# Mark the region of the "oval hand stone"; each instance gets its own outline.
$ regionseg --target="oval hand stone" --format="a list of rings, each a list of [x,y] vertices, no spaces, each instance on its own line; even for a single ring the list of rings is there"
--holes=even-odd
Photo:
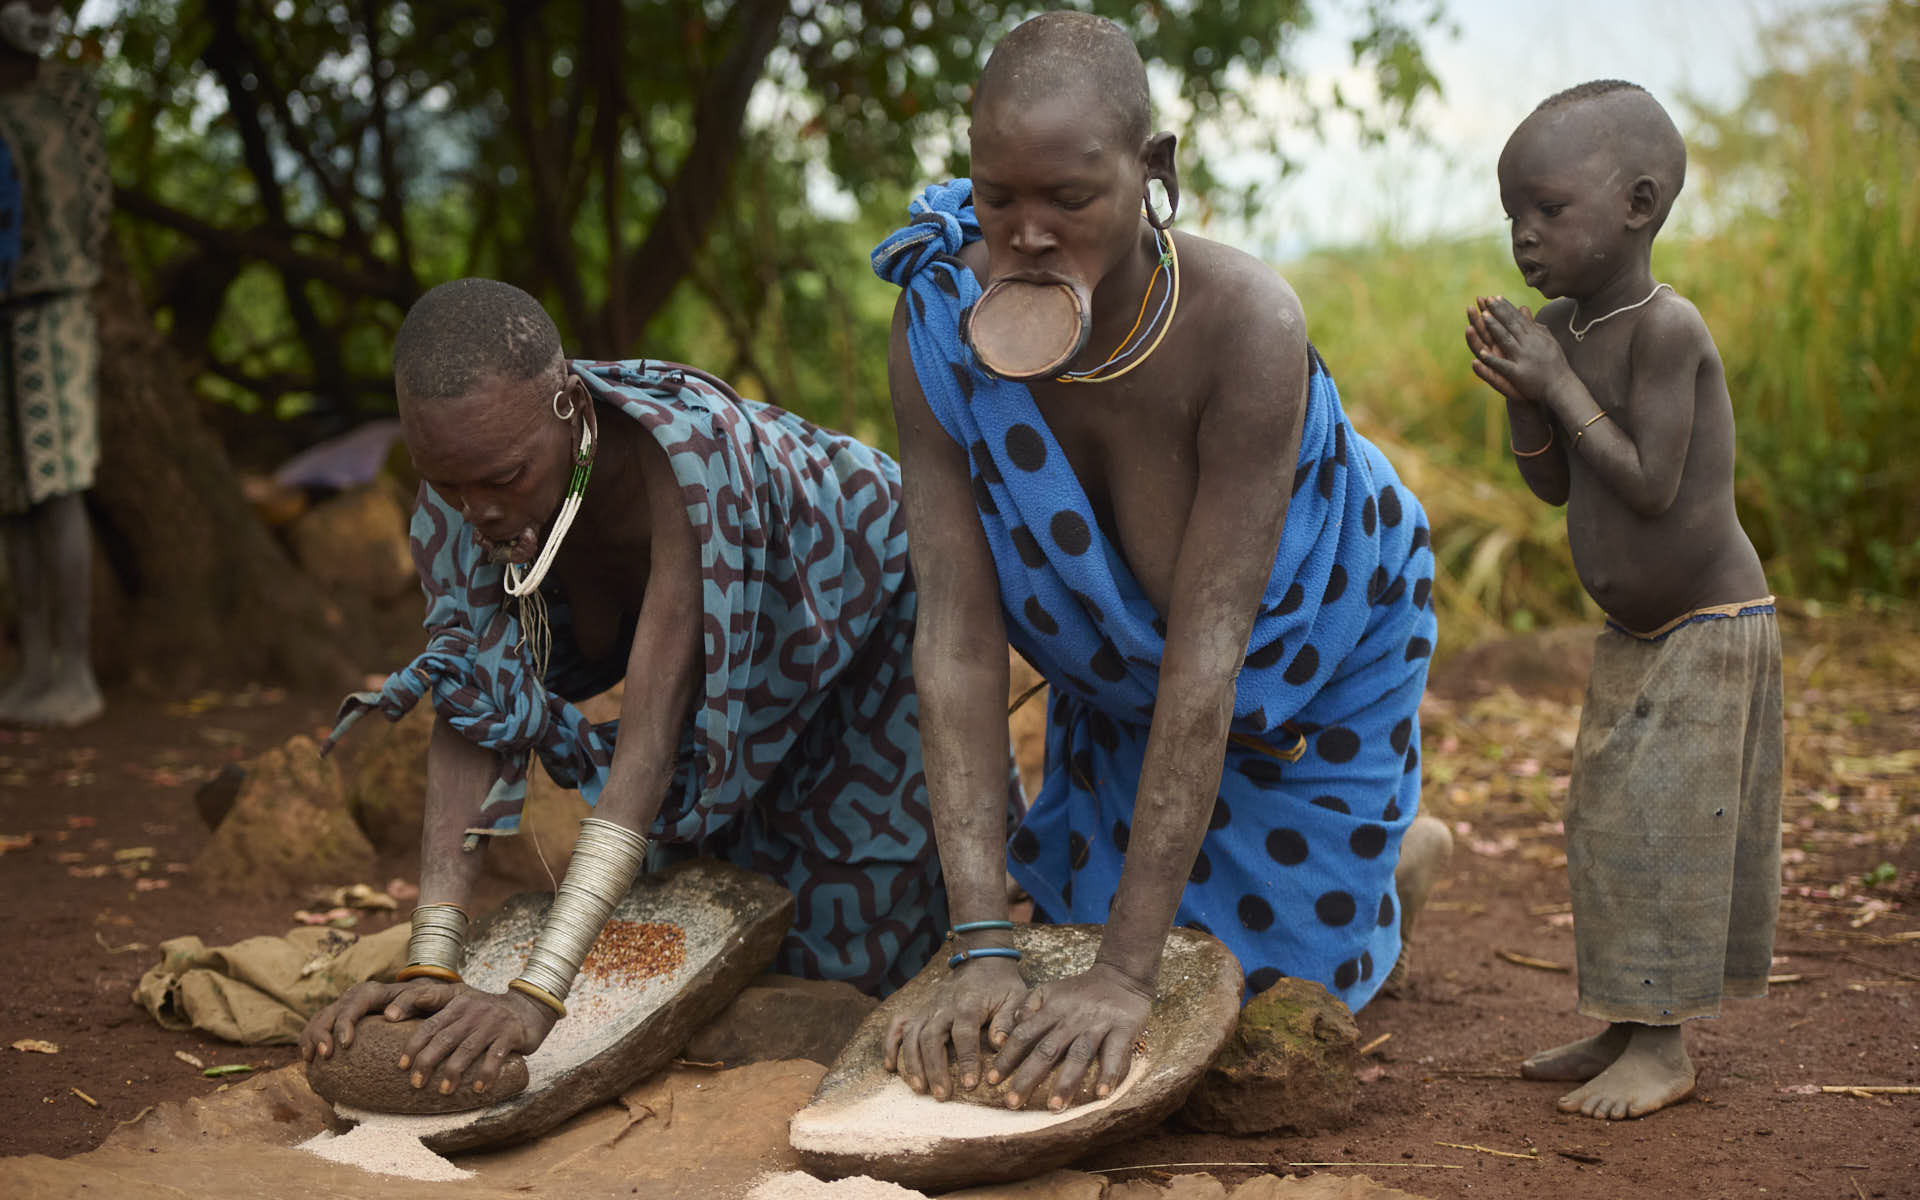
[[[523,1091],[529,1082],[525,1057],[519,1054],[508,1054],[494,1083],[484,1092],[475,1092],[468,1078],[450,1094],[442,1094],[432,1076],[421,1089],[411,1086],[411,1072],[397,1066],[402,1053],[423,1021],[415,1018],[393,1023],[377,1012],[359,1020],[350,1046],[336,1046],[331,1058],[316,1057],[307,1067],[308,1080],[315,1092],[328,1101],[370,1111],[411,1114],[433,1114],[465,1111],[485,1107]]]

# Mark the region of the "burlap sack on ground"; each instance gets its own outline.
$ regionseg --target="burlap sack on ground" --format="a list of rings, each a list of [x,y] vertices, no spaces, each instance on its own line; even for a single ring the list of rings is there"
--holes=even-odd
[[[410,926],[398,924],[366,938],[331,928],[299,928],[282,937],[258,936],[228,946],[207,948],[196,935],[177,938],[161,943],[162,961],[143,976],[132,995],[165,1029],[197,1029],[228,1041],[246,1044],[287,1044],[295,1042],[308,1019],[353,984],[370,979],[388,979],[404,965]]]

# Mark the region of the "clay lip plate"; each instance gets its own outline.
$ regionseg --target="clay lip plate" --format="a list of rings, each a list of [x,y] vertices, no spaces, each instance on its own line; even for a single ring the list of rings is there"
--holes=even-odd
[[[826,1178],[863,1175],[917,1188],[948,1188],[1020,1178],[1071,1162],[1097,1145],[1152,1126],[1178,1107],[1236,1027],[1244,978],[1237,960],[1219,940],[1195,930],[1176,928],[1169,932],[1144,1042],[1121,1086],[1112,1096],[1055,1113],[1039,1107],[1015,1112],[993,1104],[984,1085],[973,1103],[964,1097],[943,1102],[913,1093],[880,1063],[888,1023],[902,1008],[917,1007],[950,973],[943,954],[868,1017],[790,1126],[790,1142],[809,1171]],[[1012,939],[1023,954],[1021,970],[1032,985],[1085,971],[1097,954],[1102,926],[1017,926]]]
[[[1030,380],[1057,373],[1082,350],[1090,330],[1090,311],[1075,288],[1066,283],[1040,283],[1004,278],[989,285],[963,321],[963,337],[983,367],[997,376],[1013,380]]]

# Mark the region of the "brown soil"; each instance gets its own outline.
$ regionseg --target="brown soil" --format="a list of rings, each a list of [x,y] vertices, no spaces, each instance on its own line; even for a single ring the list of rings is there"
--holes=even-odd
[[[1772,996],[1729,1004],[1721,1020],[1692,1023],[1687,1038],[1701,1079],[1695,1099],[1645,1119],[1610,1125],[1554,1111],[1563,1085],[1519,1081],[1519,1058],[1598,1027],[1575,1015],[1572,975],[1500,956],[1568,965],[1574,954],[1557,822],[1578,705],[1578,638],[1553,635],[1459,655],[1437,672],[1425,715],[1426,807],[1456,826],[1455,868],[1426,917],[1411,995],[1378,1001],[1359,1015],[1362,1043],[1375,1042],[1354,1125],[1316,1137],[1219,1137],[1166,1130],[1082,1160],[1119,1180],[1180,1174],[1143,1164],[1259,1164],[1209,1168],[1227,1183],[1294,1163],[1366,1163],[1371,1177],[1425,1196],[1745,1196],[1894,1197],[1920,1195],[1920,1096],[1819,1094],[1820,1085],[1920,1085],[1920,684],[1920,634],[1911,615],[1862,614],[1786,621],[1789,740],[1787,876]],[[293,1061],[292,1047],[239,1047],[161,1030],[128,996],[161,940],[193,932],[212,945],[291,928],[295,909],[317,907],[303,895],[211,899],[187,869],[210,837],[194,806],[195,785],[222,765],[323,726],[336,697],[252,691],[177,706],[113,695],[106,719],[81,731],[0,735],[0,835],[33,835],[33,844],[0,855],[9,919],[0,938],[0,1062],[0,1154],[82,1152],[156,1102],[205,1094],[222,1085],[175,1056],[270,1067]],[[365,883],[417,878],[415,863],[390,859]],[[57,1043],[54,1056],[5,1048],[20,1038]],[[121,862],[113,852],[144,846],[154,855]],[[373,913],[359,928],[383,929],[393,918]],[[487,902],[517,889],[490,881]]]

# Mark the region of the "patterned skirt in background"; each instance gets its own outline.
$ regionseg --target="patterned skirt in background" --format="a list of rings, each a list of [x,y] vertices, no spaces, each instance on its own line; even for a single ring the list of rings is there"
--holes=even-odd
[[[97,421],[98,336],[92,297],[87,291],[51,293],[0,308],[0,396],[4,397],[5,420],[0,422],[0,512],[15,516],[56,496],[84,491],[93,484],[99,453]]]

